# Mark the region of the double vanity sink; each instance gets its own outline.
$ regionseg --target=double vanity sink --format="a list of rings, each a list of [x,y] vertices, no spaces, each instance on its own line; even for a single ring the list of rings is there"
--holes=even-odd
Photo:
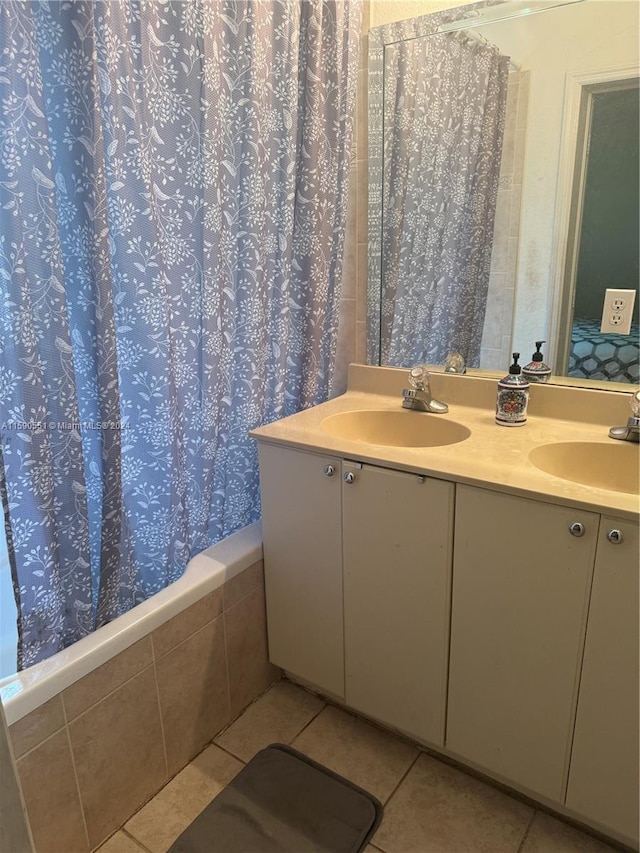
[[[629,414],[628,394],[555,386],[532,387],[528,424],[510,429],[495,424],[495,381],[482,377],[430,374],[435,395],[450,406],[446,415],[402,409],[402,388],[408,383],[406,370],[352,366],[349,390],[345,395],[254,431],[257,440],[286,444],[404,470],[409,470],[471,484],[480,484],[559,503],[616,511],[636,517],[638,510],[639,475],[638,444],[608,438],[609,427],[626,422]]]
[[[293,677],[348,707],[636,849],[638,844],[638,634],[638,445],[608,438],[609,427],[627,422],[629,394],[554,386],[532,387],[527,425],[513,429],[495,424],[495,382],[482,377],[431,374],[432,393],[450,408],[442,415],[402,408],[407,371],[352,365],[347,394],[253,431],[259,445],[269,658]]]
[[[638,495],[640,487],[640,470],[638,464],[638,445],[607,439],[604,429],[599,441],[565,441],[535,446],[528,454],[528,461],[539,470],[556,477],[595,488]],[[449,415],[437,416],[427,413],[375,409],[347,411],[328,416],[320,422],[320,430],[338,439],[386,447],[433,448],[457,444],[470,438],[472,430],[464,424],[451,419]]]

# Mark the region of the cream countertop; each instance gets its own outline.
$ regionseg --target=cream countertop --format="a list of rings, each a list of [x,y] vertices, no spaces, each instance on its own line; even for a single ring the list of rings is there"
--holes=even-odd
[[[538,469],[529,461],[528,454],[534,447],[559,442],[596,442],[610,445],[614,441],[608,437],[608,426],[624,424],[630,413],[627,394],[550,386],[532,388],[527,425],[520,427],[501,427],[494,422],[495,381],[481,377],[430,374],[433,396],[449,404],[449,412],[443,415],[402,410],[401,390],[407,386],[406,370],[351,365],[348,390],[345,394],[328,402],[254,430],[249,434],[258,440],[328,454],[345,459],[408,471],[551,502],[636,519],[640,503],[637,495],[583,485],[548,474]],[[363,410],[400,411],[407,417],[449,419],[467,426],[471,431],[470,438],[455,444],[432,447],[402,447],[377,445],[330,436],[320,425],[324,419],[337,413]]]

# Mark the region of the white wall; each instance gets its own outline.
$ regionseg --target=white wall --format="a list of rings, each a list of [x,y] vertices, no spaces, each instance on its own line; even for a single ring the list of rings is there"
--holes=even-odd
[[[445,9],[466,5],[468,2],[455,2],[455,0],[371,0],[370,21],[371,27],[433,13]],[[468,0],[469,3],[475,0]]]
[[[529,16],[524,21],[496,23],[482,27],[482,34],[514,59],[522,69],[530,71],[530,85],[516,295],[513,336],[513,348],[528,356],[536,339],[549,338],[551,330],[551,315],[558,281],[553,281],[554,261],[553,252],[556,221],[556,195],[560,157],[566,77],[568,73],[594,72],[638,62],[638,43],[639,5],[633,0],[585,0],[585,2]],[[554,355],[547,349],[549,359]]]

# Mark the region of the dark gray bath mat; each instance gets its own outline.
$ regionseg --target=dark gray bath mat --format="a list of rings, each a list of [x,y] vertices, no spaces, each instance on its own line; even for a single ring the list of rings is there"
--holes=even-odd
[[[174,842],[168,853],[358,853],[363,850],[381,820],[382,806],[373,796],[288,746],[273,744],[258,753],[247,765]]]

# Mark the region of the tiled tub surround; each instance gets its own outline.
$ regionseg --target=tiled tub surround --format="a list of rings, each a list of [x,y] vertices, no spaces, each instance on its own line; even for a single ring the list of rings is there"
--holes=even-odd
[[[193,758],[280,674],[267,660],[267,653],[262,560],[258,558],[224,582],[224,570],[218,573],[223,582],[83,677],[66,687],[10,726],[10,733],[37,853],[85,853],[101,844]],[[257,556],[254,548],[244,554],[244,559]],[[253,532],[254,545],[260,529]]]

